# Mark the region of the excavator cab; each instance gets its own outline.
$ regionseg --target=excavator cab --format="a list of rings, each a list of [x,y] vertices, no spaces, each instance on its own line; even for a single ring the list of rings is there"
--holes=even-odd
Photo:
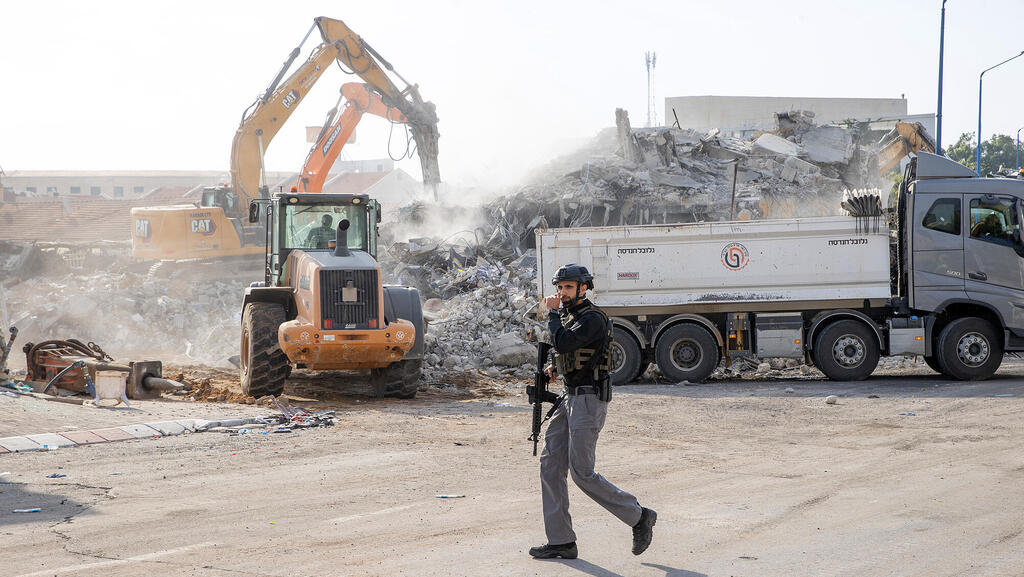
[[[222,186],[212,187],[204,187],[202,191],[202,195],[200,203],[200,207],[218,207],[224,210],[226,214],[235,214],[237,211],[237,200],[236,196],[230,187]]]

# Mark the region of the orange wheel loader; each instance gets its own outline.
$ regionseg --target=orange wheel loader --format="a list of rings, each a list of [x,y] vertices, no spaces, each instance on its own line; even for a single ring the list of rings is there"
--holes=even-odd
[[[363,194],[279,193],[268,199],[255,199],[249,206],[250,223],[264,218],[268,235],[265,279],[246,288],[243,304],[240,365],[242,391],[255,397],[280,394],[293,367],[320,370],[367,370],[376,395],[410,398],[416,394],[421,374],[425,327],[419,294],[415,288],[383,285],[377,255],[377,224],[380,220],[380,204]]]

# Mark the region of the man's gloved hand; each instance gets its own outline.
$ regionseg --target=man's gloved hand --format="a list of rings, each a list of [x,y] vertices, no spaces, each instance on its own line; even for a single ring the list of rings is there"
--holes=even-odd
[[[544,372],[549,378],[549,384],[554,383],[558,376],[557,370],[554,366],[550,364],[545,367]]]

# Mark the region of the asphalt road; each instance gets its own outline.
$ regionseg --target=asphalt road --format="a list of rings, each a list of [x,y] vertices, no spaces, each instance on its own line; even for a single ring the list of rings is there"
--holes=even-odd
[[[0,576],[262,575],[504,575],[697,577],[702,576],[1024,576],[1024,452],[1024,372],[1015,364],[982,383],[957,383],[927,375],[875,377],[857,384],[794,380],[718,382],[696,386],[638,385],[617,389],[598,453],[598,471],[660,512],[653,545],[642,557],[630,555],[630,530],[572,487],[572,513],[579,538],[580,560],[536,562],[527,556],[527,548],[543,542],[537,459],[531,455],[529,409],[523,396],[497,396],[484,400],[431,399],[346,404],[335,427],[284,434],[205,433],[0,457],[0,518]],[[10,513],[23,508],[40,508],[38,513]],[[826,395],[838,395],[837,404],[825,404]]]

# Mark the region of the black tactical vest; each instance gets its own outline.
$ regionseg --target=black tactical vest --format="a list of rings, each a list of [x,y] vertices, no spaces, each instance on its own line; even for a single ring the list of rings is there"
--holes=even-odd
[[[572,312],[567,309],[560,310],[559,315],[562,326],[567,329],[588,313],[595,313],[600,315],[606,328],[605,337],[596,348],[581,348],[565,353],[555,353],[554,357],[556,370],[570,381],[576,381],[581,377],[589,374],[596,385],[606,378],[612,364],[611,354],[612,334],[612,322],[605,312],[588,301],[585,305]]]

